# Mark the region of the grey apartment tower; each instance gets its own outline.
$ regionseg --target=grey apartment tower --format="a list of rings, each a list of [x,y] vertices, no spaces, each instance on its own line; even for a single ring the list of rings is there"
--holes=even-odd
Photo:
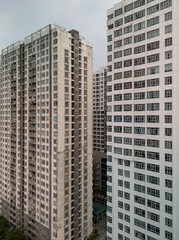
[[[83,38],[79,36],[79,32],[75,30],[68,32],[63,28],[57,25],[50,25],[26,37],[23,41],[13,44],[2,51],[1,58],[0,101],[0,155],[2,167],[2,175],[0,180],[1,196],[1,214],[15,227],[22,226],[25,230],[25,234],[29,240],[67,240],[86,239],[92,231],[92,45]]]

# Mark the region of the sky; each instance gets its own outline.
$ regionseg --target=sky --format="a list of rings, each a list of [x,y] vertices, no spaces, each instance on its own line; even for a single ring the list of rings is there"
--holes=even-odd
[[[121,0],[0,0],[0,51],[10,45],[20,40],[22,40],[27,36],[41,28],[46,26],[51,23],[51,24],[56,23],[66,28],[67,31],[74,29],[78,30],[80,33],[80,35],[84,37],[93,44],[93,66],[95,71],[101,66],[107,65],[106,64],[106,15],[107,9],[111,8],[115,4]]]

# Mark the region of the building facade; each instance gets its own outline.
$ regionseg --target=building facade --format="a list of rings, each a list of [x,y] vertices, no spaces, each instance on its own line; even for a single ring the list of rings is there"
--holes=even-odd
[[[31,240],[85,239],[92,231],[92,102],[92,45],[83,38],[79,36],[79,32],[75,30],[68,32],[58,25],[50,25],[26,37],[23,41],[12,45],[3,50],[1,55],[0,104],[0,129],[1,133],[0,140],[0,156],[2,160],[2,214],[14,227],[23,226],[27,239]]]
[[[107,218],[107,239],[130,240],[136,239],[147,240],[162,240],[166,239],[177,240],[179,235],[179,192],[178,184],[179,180],[179,165],[178,161],[179,155],[179,110],[178,106],[179,100],[179,70],[178,66],[179,48],[179,0],[136,0],[123,0],[108,10],[107,31],[107,55],[108,60],[107,79],[107,175],[107,199],[108,203]]]
[[[98,193],[102,193],[106,196],[106,164],[107,160],[106,149],[106,98],[106,80],[107,72],[105,67],[101,67],[100,69],[93,74],[93,188],[94,194]]]

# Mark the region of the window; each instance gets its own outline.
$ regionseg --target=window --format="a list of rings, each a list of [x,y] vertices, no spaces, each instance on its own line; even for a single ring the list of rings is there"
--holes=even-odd
[[[151,7],[147,8],[147,15],[153,14],[154,13],[158,11],[159,11],[159,4],[157,4]]]
[[[149,39],[159,36],[159,29],[154,29],[156,30],[153,30],[149,32],[147,32],[147,39]]]
[[[134,100],[138,100],[145,99],[145,92],[137,92],[139,93],[134,93]]]
[[[122,116],[114,115],[114,122],[122,122]]]
[[[160,106],[159,103],[151,103],[147,104],[147,111],[159,111]]]
[[[137,8],[145,4],[145,0],[138,0],[134,2],[134,8]]]
[[[159,61],[159,54],[155,54],[153,55],[147,56],[147,63],[149,63]]]
[[[172,97],[172,89],[168,89],[170,90],[165,90],[165,98],[168,98]]]
[[[129,49],[125,49],[124,52],[124,56],[127,56],[132,54],[132,48],[127,48]]]
[[[132,93],[127,93],[125,94],[124,95],[124,100],[132,100]]]
[[[116,10],[115,10],[114,14],[115,12],[115,17],[121,15],[123,12],[123,8],[120,8]]]
[[[109,45],[107,48],[108,53],[109,52],[112,51],[112,45]]]
[[[159,91],[151,91],[147,92],[147,99],[150,99],[159,98]]]
[[[141,80],[143,81],[138,81],[134,82],[134,88],[144,88],[145,86],[145,80]]]
[[[172,25],[171,24],[166,26],[165,27],[165,34],[173,32],[172,31]]]
[[[132,111],[132,104],[128,104],[124,105],[124,107],[123,111]]]
[[[145,158],[145,151],[139,150],[134,150],[134,156],[136,157]]]
[[[107,38],[108,43],[109,42],[112,41],[112,35],[109,35]]]
[[[123,18],[116,20],[115,23],[115,27],[117,27],[123,25]]]
[[[153,221],[160,222],[160,216],[157,214],[151,212],[147,212],[147,218]]]
[[[173,201],[173,198],[171,193],[165,192],[165,200],[169,201]]]
[[[144,28],[145,28],[145,20],[144,22],[140,22],[140,23],[134,25],[134,31],[138,31]]]
[[[158,49],[160,45],[159,42],[160,41],[158,41],[151,43],[147,44],[147,51],[149,51],[153,50]]]
[[[148,151],[147,154],[147,158],[149,159],[160,160],[160,154],[157,152],[152,152]]]
[[[165,105],[165,110],[172,110],[172,102],[166,102]]]
[[[145,127],[134,127],[134,134],[145,134]]]
[[[156,189],[150,188],[148,186],[147,190],[147,194],[151,195],[155,197],[158,197],[159,199],[160,195],[160,191]]]
[[[135,36],[134,37],[134,43],[135,43],[145,40],[145,33]]]
[[[147,68],[147,75],[158,74],[159,72],[159,66],[154,66],[156,67],[151,67]]]
[[[115,41],[114,44],[114,48],[118,48],[118,47],[122,46],[122,40],[117,40],[119,41]]]
[[[165,115],[165,123],[172,123],[172,115]]]
[[[160,10],[162,10],[171,6],[172,6],[172,0],[167,0],[161,3],[160,4]]]
[[[125,24],[130,22],[133,21],[133,14],[130,15],[124,18],[125,22]]]
[[[145,146],[145,139],[140,139],[134,138],[134,145],[139,146]]]
[[[114,52],[114,59],[122,57],[122,50],[120,51]]]
[[[159,135],[159,128],[147,128],[147,134],[150,135]]]
[[[172,50],[168,51],[166,51],[165,54],[165,59],[171,59],[172,57]]]
[[[141,181],[145,181],[145,174],[138,173],[134,173],[134,179]]]
[[[133,8],[133,3],[130,4],[125,6],[124,8],[124,12],[127,12],[132,10]]]
[[[134,13],[134,20],[136,20],[145,16],[145,10],[141,10],[141,11]]]
[[[159,23],[159,16],[157,17],[152,18],[148,20],[147,21],[147,27],[149,27],[155,25]]]
[[[122,61],[118,62],[115,62],[114,65],[114,69],[117,69],[122,68]]]
[[[165,39],[165,46],[171,46],[172,44],[172,37],[170,38]]]
[[[134,225],[135,225],[141,228],[145,229],[146,227],[146,223],[137,219],[134,219]]]
[[[145,104],[134,104],[134,111],[145,111]]]
[[[122,94],[115,94],[114,97],[114,101],[121,101],[122,99]]]
[[[125,60],[124,63],[124,67],[127,67],[132,66],[132,59],[128,59],[130,60]]]
[[[122,111],[122,105],[114,105],[114,111],[117,112]]]
[[[124,30],[124,34],[126,34],[132,32],[132,25],[125,27]]]
[[[114,73],[114,80],[122,79],[122,72],[117,72],[119,73]]]
[[[124,74],[124,78],[128,78],[132,77],[132,70],[128,71],[125,71]]]
[[[172,167],[169,167],[165,166],[165,174],[170,175],[172,175]]]
[[[159,185],[160,183],[160,178],[152,176],[149,176],[148,174],[147,178],[147,182],[151,183],[152,184]]]
[[[155,78],[157,79],[151,79],[147,80],[147,87],[158,86],[159,86],[159,78]]]
[[[144,52],[145,52],[145,45],[137,47],[134,48],[134,54],[138,54]]]
[[[165,21],[171,20],[172,18],[172,12],[169,12],[165,14]]]
[[[173,234],[171,232],[165,231],[165,238],[171,240],[173,240]]]
[[[160,203],[150,200],[147,200],[147,206],[154,209],[160,210]]]
[[[132,37],[127,37],[129,38],[125,38],[124,41],[124,45],[126,45],[132,43]]]
[[[131,89],[132,87],[132,82],[128,82],[124,83],[124,89]]]
[[[145,163],[143,162],[134,161],[134,167],[139,169],[143,169],[144,171],[145,167]]]
[[[159,140],[147,139],[147,145],[148,147],[152,147],[159,148]],[[151,157],[150,155],[149,159]]]
[[[172,141],[165,141],[165,148],[168,149],[172,149]]]
[[[149,224],[147,224],[147,230],[152,232],[158,235],[160,235],[160,228],[157,227],[153,225]]]
[[[172,64],[165,64],[165,72],[171,72],[172,70]]]
[[[134,59],[134,65],[137,66],[135,65],[140,65],[145,64],[145,57],[140,58]]]
[[[148,115],[147,118],[147,122],[150,123],[159,123],[159,115]]]
[[[147,170],[150,171],[156,172],[160,172],[160,166],[159,165],[151,164],[147,163]]]
[[[140,216],[145,217],[145,210],[135,207],[134,209],[134,213]],[[141,188],[139,187],[139,189],[143,190],[145,192],[144,189],[146,188],[142,186],[141,185],[137,185],[135,184],[136,188],[135,191],[137,188],[138,187],[136,186],[141,186]],[[134,188],[135,188],[135,187],[134,186]],[[143,187],[143,189],[142,188]]]
[[[122,29],[121,29],[114,31],[114,37],[117,37],[122,35]]]
[[[113,14],[111,14],[107,16],[107,19],[110,20],[113,18]]]
[[[139,70],[134,70],[134,77],[146,76],[145,75],[145,69],[137,69]]]

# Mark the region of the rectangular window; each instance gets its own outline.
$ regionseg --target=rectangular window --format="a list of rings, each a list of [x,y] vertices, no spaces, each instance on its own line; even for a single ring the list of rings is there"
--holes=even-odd
[[[128,78],[132,77],[132,70],[128,71],[125,71],[124,74],[124,78]]]
[[[160,4],[160,10],[162,10],[171,6],[172,6],[172,0],[167,0],[161,3]]]
[[[155,78],[157,79],[151,79],[147,80],[147,87],[158,86],[159,86],[159,78]]]
[[[114,14],[115,12],[115,17],[121,15],[123,12],[123,8],[120,8],[116,10],[115,10]]]
[[[159,23],[159,16],[157,17],[152,18],[148,20],[147,21],[147,27],[149,27],[155,25]]]
[[[172,50],[168,51],[166,51],[165,54],[165,59],[171,59],[172,57]]]
[[[172,70],[172,63],[168,64],[165,64],[165,72],[171,72]]]
[[[147,92],[147,99],[150,99],[159,98],[159,91],[151,91]]]
[[[150,135],[159,135],[159,128],[149,128],[148,126],[147,130],[147,134]]]
[[[125,49],[124,52],[124,56],[127,56],[132,54],[132,48],[127,48],[129,49]]]
[[[149,39],[159,36],[159,29],[154,29],[156,30],[153,30],[149,32],[147,32],[147,39]]]
[[[117,27],[123,25],[123,18],[116,20],[115,23],[115,27]]]
[[[157,4],[148,8],[147,9],[147,15],[153,14],[154,13],[158,11],[159,11],[159,4]]]
[[[132,42],[132,37],[127,37],[129,38],[125,38],[124,41],[124,45],[131,44]]]
[[[135,36],[134,37],[134,43],[135,43],[145,40],[145,33]]]
[[[124,7],[124,11],[125,13],[132,10],[133,8],[133,3],[129,4]]]
[[[119,73],[114,73],[114,80],[122,79],[122,72],[117,72]]]
[[[172,12],[169,12],[165,14],[165,21],[171,20],[172,18]]]
[[[145,28],[145,21],[138,23],[134,25],[134,31],[138,31],[144,28]]]
[[[114,59],[122,57],[122,50],[120,51],[114,52]]]
[[[167,89],[169,90],[165,90],[165,98],[169,98],[172,97],[172,89]]]
[[[137,47],[134,48],[134,54],[138,54],[144,52],[145,52],[145,45]]]
[[[145,92],[137,92],[139,93],[134,93],[134,100],[138,100],[145,99]]]
[[[134,134],[145,134],[145,127],[134,127]]]
[[[115,41],[114,44],[114,48],[117,48],[122,46],[122,40],[117,40],[119,41]]]
[[[149,63],[159,61],[159,54],[153,54],[155,55],[151,55],[147,56],[147,63]]]
[[[134,13],[134,20],[136,20],[145,16],[145,10],[141,10],[141,11]]]
[[[122,35],[122,29],[121,29],[114,31],[114,37],[118,37]]]
[[[165,105],[165,110],[172,110],[172,102],[166,102]]]
[[[159,111],[160,109],[160,107],[159,103],[148,103],[147,106],[147,111]]]
[[[143,81],[138,81],[134,82],[134,88],[144,88],[145,86],[145,80],[141,80]]]
[[[159,72],[159,66],[154,66],[156,67],[151,67],[147,68],[147,75],[158,74]]]
[[[165,26],[165,34],[173,32],[172,31],[172,24]]]
[[[145,139],[142,139],[134,138],[134,145],[139,146],[145,146]]]
[[[126,34],[132,32],[132,25],[125,27],[124,30],[124,34]]]
[[[172,37],[165,39],[165,46],[171,46],[172,44]]]
[[[124,18],[125,24],[130,22],[133,21],[133,14],[130,15]]]
[[[159,115],[148,115],[147,118],[147,122],[150,123],[159,123]]]
[[[145,57],[141,57],[141,58],[134,59],[134,65],[137,66],[135,65],[140,65],[145,64]]]
[[[158,41],[155,42],[147,44],[147,51],[149,51],[154,50],[159,48],[160,44],[160,42]]]
[[[125,94],[124,95],[124,100],[132,100],[132,93],[127,93]]]

